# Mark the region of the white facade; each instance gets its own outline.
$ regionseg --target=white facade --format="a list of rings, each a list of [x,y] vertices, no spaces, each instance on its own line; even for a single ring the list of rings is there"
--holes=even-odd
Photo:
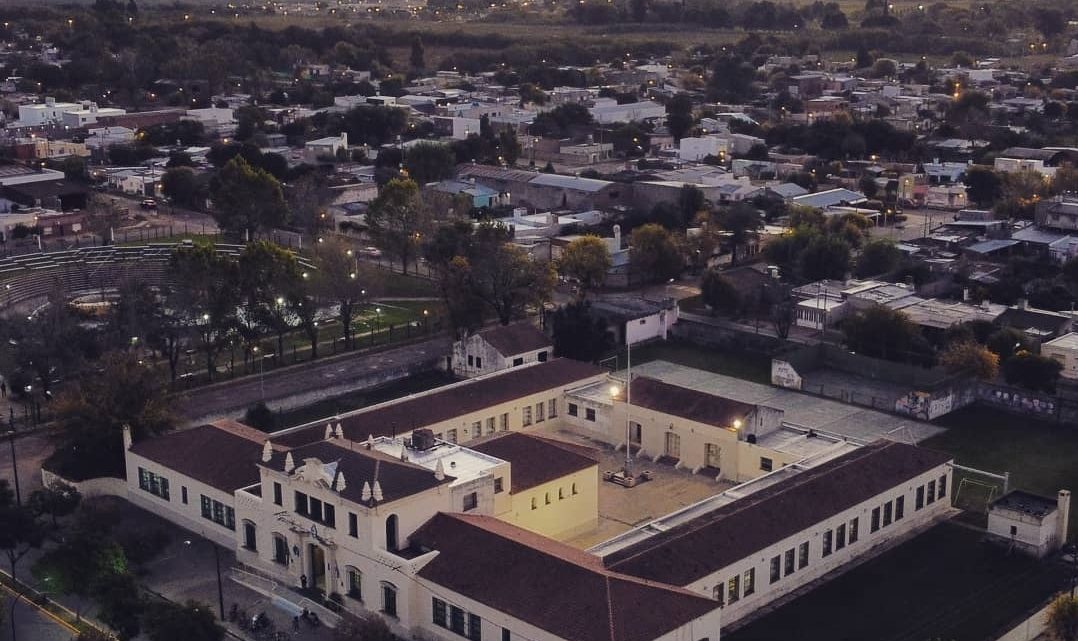
[[[1070,504],[1070,492],[1063,489],[1055,500],[1019,491],[1010,492],[996,500],[989,509],[987,531],[997,540],[1033,556],[1042,557],[1058,548],[1066,541]]]
[[[600,99],[595,101],[596,105],[589,110],[596,122],[600,124],[619,123],[659,119],[665,118],[666,111],[664,106],[658,103],[647,101],[618,105],[614,99]]]
[[[127,110],[116,108],[102,108],[93,102],[82,102],[75,109],[65,110],[61,116],[62,123],[65,127],[76,128],[85,127],[96,123],[99,117],[125,115]]]
[[[1071,332],[1041,345],[1041,355],[1054,359],[1062,365],[1061,376],[1072,379],[1078,379],[1078,333]]]
[[[56,102],[54,98],[46,98],[46,103],[23,105],[19,105],[19,122],[21,126],[40,126],[62,122],[62,114],[66,111],[79,109],[80,105],[76,103]]]
[[[1044,160],[1011,158],[997,157],[994,162],[994,169],[1000,172],[1011,173],[1023,171],[1031,171],[1039,173],[1048,178],[1053,177],[1057,168],[1045,165]]]

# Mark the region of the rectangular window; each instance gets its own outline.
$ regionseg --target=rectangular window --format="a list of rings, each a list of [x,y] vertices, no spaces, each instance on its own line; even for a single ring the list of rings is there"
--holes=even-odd
[[[892,523],[892,503],[893,502],[889,501],[884,504],[883,509],[883,526],[886,527]]]
[[[522,409],[522,425],[525,427],[532,425],[532,410],[531,406],[527,406]]]
[[[511,631],[507,628],[502,628],[501,641],[511,641]]]
[[[948,476],[944,475],[939,478],[938,485],[937,498],[942,498],[946,497],[947,487],[947,477]]]
[[[800,544],[798,552],[798,569],[803,569],[808,565],[810,552],[810,543],[806,541]]]
[[[574,417],[578,416],[578,405],[574,403],[568,403],[568,415]]]
[[[784,575],[787,576],[791,574],[795,571],[795,551],[792,547],[784,553]]]
[[[477,496],[477,492],[472,492],[465,495],[463,501],[463,511],[469,511],[477,508],[478,503]]]
[[[924,486],[920,486],[916,488],[915,503],[915,510],[920,510],[924,507],[925,495],[925,490]]]
[[[208,519],[212,519],[212,502],[209,498],[204,495],[200,495],[201,509],[201,513],[202,517]]]
[[[481,421],[473,421],[472,426],[471,437],[476,438],[482,435],[482,425]]]
[[[738,601],[740,597],[740,575],[735,575],[730,578],[727,583],[728,603],[732,604]]]
[[[769,472],[773,470],[773,459],[765,457],[761,457],[760,460],[759,469],[766,472]]]
[[[231,530],[235,530],[235,515],[234,508],[225,506],[225,521],[224,526]]]
[[[494,481],[494,494],[500,493],[504,491],[503,481],[503,477],[497,477]]]
[[[495,417],[490,417],[486,419],[486,434],[493,434],[495,431]]]
[[[475,361],[475,367],[481,369],[483,366],[482,361],[482,357],[478,356],[476,356]]]
[[[295,508],[295,512],[305,516],[309,514],[309,508],[307,495],[296,490],[294,494]]]
[[[594,409],[590,408],[585,408],[585,416],[586,420],[592,422],[596,421],[596,414]]]
[[[859,517],[855,517],[854,519],[850,520],[849,524],[848,533],[849,542],[851,545],[856,542],[857,542],[859,534],[858,532],[859,526]]]
[[[846,544],[846,528],[845,524],[840,524],[835,531],[835,549],[840,550],[844,548]]]
[[[713,591],[713,597],[717,602],[720,608],[725,606],[725,587],[723,583],[719,582],[714,586]]]
[[[750,568],[744,573],[743,580],[743,596],[748,596],[754,593],[755,573],[755,568]]]
[[[832,552],[832,544],[833,534],[832,530],[827,530],[823,533],[822,548],[822,557],[828,557]]]
[[[507,431],[509,428],[509,413],[503,413],[500,418],[500,431]]]
[[[350,512],[348,515],[348,525],[349,535],[354,538],[358,538],[358,519],[356,514]]]
[[[387,615],[393,617],[397,617],[397,593],[396,588],[389,584],[385,584],[382,586],[383,598],[383,606],[382,611]]]
[[[929,481],[927,485],[927,503],[932,504],[935,500],[935,481]]]
[[[550,399],[548,402],[548,411],[547,413],[549,418],[553,418],[557,417],[557,403],[556,399]]]
[[[278,482],[273,482],[273,503],[279,506],[283,506],[282,485]]]
[[[445,602],[437,598],[432,598],[432,620],[434,624],[444,628],[447,627],[447,606]]]
[[[169,483],[167,479],[151,472],[140,467],[138,471],[139,479],[139,486],[142,490],[166,500],[170,500],[169,489]]]
[[[545,419],[545,404],[542,402],[540,402],[535,405],[535,410],[536,422],[543,422]]]
[[[780,557],[776,555],[770,560],[770,583],[776,583],[780,578],[781,574]]]
[[[482,628],[481,619],[477,614],[468,613],[468,638],[472,641],[481,641],[482,635]]]
[[[895,521],[901,520],[904,516],[904,496],[900,496],[895,499]]]
[[[451,429],[447,431],[446,436],[446,440],[450,443],[456,444],[458,442],[457,429]]]
[[[212,501],[212,520],[218,523],[223,523],[225,518],[224,515],[224,505],[217,501]]]
[[[462,636],[465,634],[465,614],[463,610],[455,606],[450,606],[450,620],[449,629],[454,632]]]
[[[871,517],[870,532],[873,533],[879,530],[880,526],[880,509],[881,508],[877,507],[872,510]]]
[[[523,357],[517,357],[519,358],[514,358],[513,361],[512,366],[515,367],[523,365],[524,361]]]
[[[323,515],[322,522],[328,527],[335,528],[335,506],[328,504],[323,504]]]
[[[321,521],[323,512],[321,500],[314,497],[308,497],[309,511],[308,515],[312,520]]]

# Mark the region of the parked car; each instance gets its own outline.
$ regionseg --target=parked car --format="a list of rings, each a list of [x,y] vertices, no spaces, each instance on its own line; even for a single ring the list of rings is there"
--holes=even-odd
[[[157,204],[156,200],[151,198],[152,199],[145,199],[140,202],[140,207],[145,210],[157,210]]]

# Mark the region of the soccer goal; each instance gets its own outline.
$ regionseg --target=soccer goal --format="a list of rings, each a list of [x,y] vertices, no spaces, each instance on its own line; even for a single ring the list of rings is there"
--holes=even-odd
[[[966,511],[982,514],[986,514],[991,503],[1009,490],[1009,473],[998,473],[957,465],[953,465],[954,472],[953,477],[954,488],[952,502],[953,506]]]

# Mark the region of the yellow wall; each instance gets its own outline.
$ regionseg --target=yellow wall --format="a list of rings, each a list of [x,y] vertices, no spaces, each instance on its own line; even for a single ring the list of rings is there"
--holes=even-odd
[[[694,472],[705,465],[705,445],[711,442],[720,448],[720,468],[723,478],[733,478],[737,467],[737,457],[738,433],[731,429],[724,429],[633,405],[630,420],[641,425],[641,446],[645,455],[653,459],[665,454],[667,432],[673,432],[679,435],[681,468]],[[619,434],[618,442],[624,442],[625,404],[619,403],[612,429]]]
[[[744,482],[768,473],[760,468],[761,457],[771,458],[772,462],[772,470],[776,470],[785,465],[792,464],[802,457],[764,447],[746,442],[739,442],[738,446],[736,482]]]
[[[598,466],[596,465],[516,494],[512,495],[512,507],[507,513],[497,515],[500,519],[515,525],[552,538],[563,540],[594,528],[598,520],[598,493],[599,475]],[[572,494],[572,486],[575,482],[578,494]],[[549,494],[550,503],[545,502]],[[536,508],[532,509],[533,498]]]

